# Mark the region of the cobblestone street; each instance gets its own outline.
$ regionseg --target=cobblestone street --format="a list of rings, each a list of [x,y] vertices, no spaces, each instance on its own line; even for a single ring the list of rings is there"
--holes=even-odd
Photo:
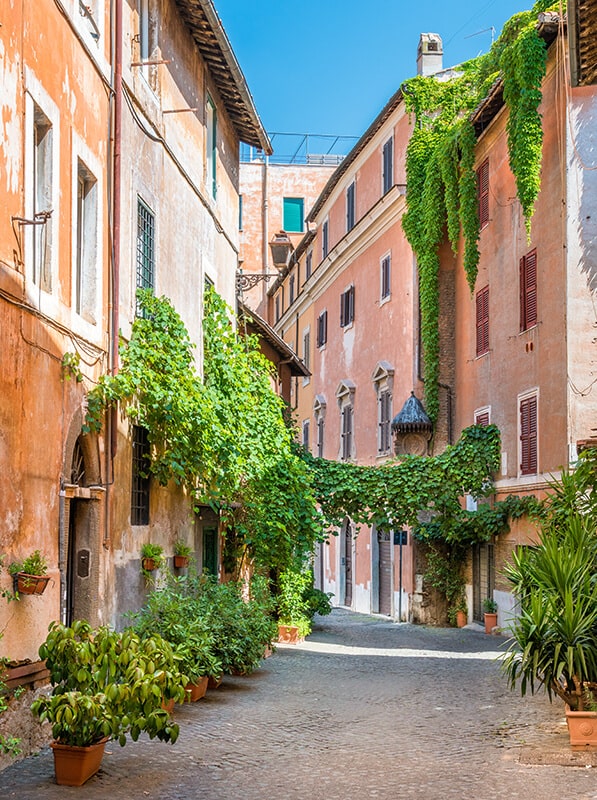
[[[198,798],[211,800],[352,800],[357,798],[447,800],[479,800],[521,798],[540,800],[587,800],[597,798],[597,773],[591,756],[570,757],[561,704],[550,706],[544,695],[522,699],[508,689],[494,658],[505,640],[472,630],[422,628],[336,610],[330,617],[320,619],[310,639],[298,647],[281,646],[254,676],[226,678],[221,687],[196,704],[178,707],[175,713],[182,730],[175,746],[144,740],[122,747],[110,742],[99,773],[81,789],[60,787],[54,783],[51,751],[23,760],[0,773],[0,797],[23,800],[83,797],[87,800],[143,798],[166,800]],[[576,757],[579,766],[568,765]]]

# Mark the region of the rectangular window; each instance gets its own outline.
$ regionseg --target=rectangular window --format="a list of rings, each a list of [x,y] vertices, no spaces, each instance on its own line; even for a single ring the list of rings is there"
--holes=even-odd
[[[521,258],[519,267],[520,281],[520,331],[526,330],[533,326],[537,323],[537,254],[535,249]]]
[[[239,231],[243,231],[243,196],[239,194]]]
[[[147,430],[141,426],[134,425],[132,429],[132,482],[131,505],[131,525],[149,525],[149,510],[150,488],[149,467],[150,449]]]
[[[355,224],[355,182],[353,181],[348,187],[346,191],[346,228],[347,232],[353,228]]]
[[[206,172],[207,184],[212,197],[215,198],[217,191],[217,117],[215,105],[211,98],[208,98],[206,112]]]
[[[302,444],[305,449],[309,451],[310,445],[310,420],[304,420],[302,424]]]
[[[341,433],[341,460],[349,460],[352,456],[353,419],[353,409],[352,405],[346,405],[342,408],[341,417],[341,422],[342,426]]]
[[[51,268],[52,236],[52,221],[51,217],[53,188],[53,126],[38,105],[34,104],[33,197],[33,217],[37,223],[33,226],[33,282],[47,292],[52,291]]]
[[[155,286],[155,216],[146,204],[138,197],[137,210],[137,236],[136,259],[136,287],[153,290]],[[139,313],[139,307],[137,303],[137,313]]]
[[[307,369],[310,369],[310,331],[308,330],[303,333],[303,362]]]
[[[489,352],[489,287],[487,286],[477,293],[476,298],[476,355],[479,356]]]
[[[278,293],[275,298],[275,321],[278,322],[280,318],[281,314],[281,300],[280,293]]]
[[[289,304],[292,305],[295,299],[295,284],[296,280],[294,274],[292,274],[289,279]]]
[[[388,255],[381,260],[381,300],[387,299],[390,295],[391,260],[390,256]]]
[[[392,396],[390,391],[384,390],[379,393],[378,400],[378,450],[379,454],[389,453],[391,448],[391,410]]]
[[[393,182],[393,138],[390,138],[383,146],[383,162],[382,166],[383,180],[383,194],[385,194],[392,188]]]
[[[489,220],[489,162],[487,158],[477,170],[477,190],[478,212],[480,227],[482,228],[488,224]]]
[[[490,423],[490,414],[488,410],[484,410],[476,413],[475,416],[475,425],[484,426],[488,426]]]
[[[355,291],[354,285],[341,294],[340,321],[341,327],[346,327],[352,324],[354,320],[354,305]]]
[[[139,61],[145,62],[157,59],[157,23],[153,0],[139,0],[139,28],[138,32],[139,52]],[[141,72],[149,84],[151,88],[155,91],[157,87],[158,75],[158,69],[156,64],[144,64],[141,68]]]
[[[328,220],[325,220],[322,225],[322,259],[325,259],[327,257],[329,249],[329,224]]]
[[[527,475],[536,474],[538,466],[537,449],[537,396],[531,396],[520,401],[520,428],[521,460],[520,467],[521,475]]]
[[[74,290],[75,294],[75,309],[77,313],[92,323],[96,323],[97,279],[97,181],[91,173],[82,162],[78,160],[77,169],[77,192],[75,230],[75,241],[76,245]]]
[[[312,271],[312,251],[309,251],[306,256],[305,263],[305,280],[307,281],[311,277]]]
[[[317,347],[319,348],[326,344],[327,340],[327,310],[325,310],[318,316],[317,325]]]
[[[283,197],[283,230],[289,232],[303,232],[304,228],[304,198],[299,198]]]
[[[324,440],[325,422],[323,417],[321,415],[317,421],[317,456],[321,458],[323,457],[324,447]]]

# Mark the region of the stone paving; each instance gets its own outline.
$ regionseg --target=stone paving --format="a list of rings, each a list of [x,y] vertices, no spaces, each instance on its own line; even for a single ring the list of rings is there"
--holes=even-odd
[[[89,800],[144,798],[151,800],[353,800],[360,798],[382,800],[481,800],[527,798],[534,800],[597,800],[597,760],[585,753],[571,758],[560,704],[550,706],[544,695],[522,699],[508,690],[495,658],[505,640],[470,629],[435,629],[395,623],[336,609],[330,617],[319,619],[313,634],[301,646],[282,645],[254,676],[230,677],[198,703],[177,707],[175,714],[182,731],[175,746],[145,739],[122,748],[110,742],[99,773],[82,788],[59,787],[54,783],[52,755],[47,749],[0,772],[0,797],[23,800],[83,797]]]

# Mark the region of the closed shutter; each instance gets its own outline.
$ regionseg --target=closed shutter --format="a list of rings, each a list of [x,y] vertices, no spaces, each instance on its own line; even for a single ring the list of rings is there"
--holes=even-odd
[[[478,214],[479,216],[480,227],[487,225],[489,221],[489,163],[487,159],[477,171]]]
[[[303,198],[283,198],[283,220],[284,230],[290,232],[302,232],[304,229],[304,202]]]
[[[476,355],[478,356],[489,351],[489,287],[484,288],[476,294]]]
[[[526,330],[536,324],[537,320],[537,254],[535,249],[532,252],[520,259],[520,331]]]
[[[340,323],[341,327],[345,327],[352,323],[354,319],[354,286],[352,286],[342,294],[340,300],[341,304],[340,315]]]
[[[387,193],[393,185],[393,139],[389,139],[383,146],[383,194]]]
[[[489,426],[489,412],[482,412],[477,414],[475,418],[475,424],[481,426]]]
[[[522,475],[532,474],[536,474],[538,466],[537,451],[537,398],[534,396],[523,400],[520,402],[520,425],[521,459],[520,469]]]

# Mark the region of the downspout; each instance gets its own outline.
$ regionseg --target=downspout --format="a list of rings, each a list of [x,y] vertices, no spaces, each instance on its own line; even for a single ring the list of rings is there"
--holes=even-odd
[[[268,187],[269,177],[268,172],[269,160],[269,156],[265,154],[263,168],[263,206],[262,231],[263,235],[262,252],[262,273],[269,273],[268,262],[268,252],[269,228],[268,224],[269,204],[269,196]],[[263,281],[261,302],[262,306],[260,310],[264,312],[262,316],[267,317],[267,292],[266,281]]]

